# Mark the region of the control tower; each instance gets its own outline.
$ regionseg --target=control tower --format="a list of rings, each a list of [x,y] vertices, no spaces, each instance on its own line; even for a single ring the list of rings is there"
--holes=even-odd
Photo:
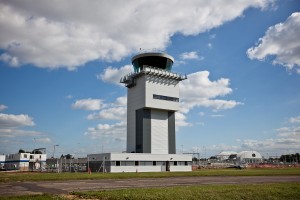
[[[172,66],[174,61],[173,57],[165,53],[159,52],[149,52],[145,53],[140,53],[132,58],[132,63],[135,71],[121,78],[120,82],[125,84],[128,89],[127,104],[127,153],[139,153],[162,154],[176,154],[175,129],[175,113],[179,108],[179,82],[187,78],[185,74],[185,76],[172,72]]]

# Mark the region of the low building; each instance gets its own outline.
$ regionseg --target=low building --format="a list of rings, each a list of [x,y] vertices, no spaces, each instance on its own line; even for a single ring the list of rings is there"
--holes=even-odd
[[[158,154],[136,153],[105,153],[101,154],[88,154],[88,168],[93,172],[152,172],[156,172],[173,171],[171,172],[180,171],[192,171],[192,155],[174,154]]]
[[[5,155],[0,155],[0,170],[4,170],[5,168],[4,169],[5,159]]]
[[[4,167],[7,170],[18,170],[22,171],[35,170],[41,170],[45,168],[46,162],[46,154],[36,153],[17,153],[15,154],[10,154],[6,155]]]
[[[259,163],[263,162],[263,158],[261,154],[259,152],[255,151],[243,151],[237,154],[237,162],[241,164],[246,164]]]
[[[233,155],[237,155],[237,152],[233,151],[224,151],[220,152],[220,153],[216,155],[218,161],[225,161],[230,160],[231,157],[233,157]]]
[[[70,158],[68,159],[64,157],[60,157],[62,158],[50,158],[46,160],[47,167],[47,171],[52,172],[86,172],[87,170],[87,158]]]

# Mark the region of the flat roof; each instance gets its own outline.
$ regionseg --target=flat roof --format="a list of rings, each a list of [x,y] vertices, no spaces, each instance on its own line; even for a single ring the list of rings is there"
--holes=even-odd
[[[166,53],[160,52],[148,52],[146,53],[142,53],[135,56],[131,59],[132,63],[133,61],[139,58],[146,57],[162,57],[170,59],[173,63],[174,62],[174,58]]]

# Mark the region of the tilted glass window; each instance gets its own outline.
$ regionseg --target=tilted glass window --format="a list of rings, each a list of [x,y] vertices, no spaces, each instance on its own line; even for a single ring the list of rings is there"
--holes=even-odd
[[[153,99],[156,99],[170,101],[179,102],[179,98],[166,96],[161,95],[153,94]]]

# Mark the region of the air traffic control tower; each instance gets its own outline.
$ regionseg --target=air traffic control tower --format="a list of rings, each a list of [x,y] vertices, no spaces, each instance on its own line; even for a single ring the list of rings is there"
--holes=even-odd
[[[171,71],[174,60],[170,55],[160,52],[149,52],[145,53],[140,53],[132,58],[132,63],[134,68],[134,72],[122,77],[120,82],[125,84],[128,89],[127,104],[127,153],[139,153],[162,154],[176,154],[175,121],[175,113],[179,108],[179,82],[187,78],[188,77],[173,72]]]

